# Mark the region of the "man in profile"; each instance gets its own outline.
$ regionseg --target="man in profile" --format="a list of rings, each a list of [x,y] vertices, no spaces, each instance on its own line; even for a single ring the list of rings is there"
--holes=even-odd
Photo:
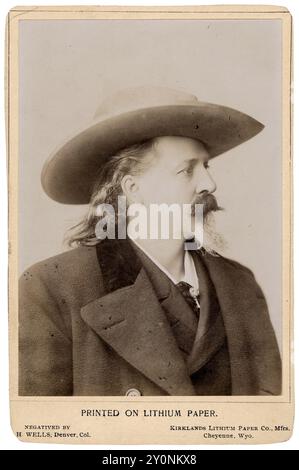
[[[263,125],[248,115],[227,107],[201,102],[193,95],[165,88],[137,88],[118,92],[100,105],[93,124],[64,144],[47,162],[42,172],[42,184],[47,194],[57,202],[73,204],[89,204],[87,215],[75,228],[70,238],[74,249],[36,264],[22,275],[20,285],[19,395],[109,395],[277,395],[281,393],[281,367],[279,351],[263,294],[249,269],[216,253],[210,240],[205,241],[205,230],[211,213],[220,209],[213,194],[216,186],[208,170],[210,160],[253,137],[263,129]],[[196,250],[186,250],[186,233],[168,239],[145,237],[136,238],[120,229],[119,220],[115,228],[115,237],[100,239],[96,233],[102,218],[98,207],[110,205],[115,215],[119,212],[118,201],[121,196],[125,197],[127,210],[136,203],[149,210],[152,204],[190,205],[193,218],[196,206],[201,204],[204,220],[204,243]],[[125,218],[125,227],[129,226],[132,217]]]

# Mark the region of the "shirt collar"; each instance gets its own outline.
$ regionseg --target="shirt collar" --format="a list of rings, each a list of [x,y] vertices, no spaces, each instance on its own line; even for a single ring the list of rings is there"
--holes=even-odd
[[[185,249],[184,262],[184,274],[181,279],[177,279],[155,258],[140,245],[137,241],[130,238],[131,241],[137,245],[139,249],[143,251],[149,259],[157,265],[159,269],[167,275],[174,284],[181,282],[185,282],[189,284],[197,290],[199,287],[198,283],[198,279],[194,262],[193,258],[189,251]]]

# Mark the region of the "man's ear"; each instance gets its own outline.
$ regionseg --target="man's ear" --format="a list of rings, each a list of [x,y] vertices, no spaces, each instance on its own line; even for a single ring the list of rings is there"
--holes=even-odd
[[[139,203],[139,186],[137,181],[135,177],[131,175],[125,175],[121,181],[121,185],[123,193],[126,197],[129,203]]]

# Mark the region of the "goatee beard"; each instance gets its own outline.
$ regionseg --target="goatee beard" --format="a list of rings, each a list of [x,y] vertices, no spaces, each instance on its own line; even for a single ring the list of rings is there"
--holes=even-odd
[[[193,217],[195,214],[195,208],[196,204],[203,204],[203,240],[201,246],[206,251],[211,254],[216,255],[218,251],[222,252],[226,250],[228,245],[224,237],[218,232],[216,228],[215,217],[215,213],[224,209],[219,206],[217,200],[213,194],[206,192],[204,194],[198,195],[193,203],[191,208]]]
[[[218,232],[216,226],[215,216],[213,212],[209,212],[204,218],[203,229],[203,239],[202,248],[209,253],[214,255],[218,252],[225,252],[228,247],[228,244],[226,240],[223,235]]]

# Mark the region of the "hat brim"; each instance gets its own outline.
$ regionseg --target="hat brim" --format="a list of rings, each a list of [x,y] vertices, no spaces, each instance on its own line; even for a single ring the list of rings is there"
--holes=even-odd
[[[47,160],[42,171],[41,180],[43,188],[49,197],[60,203],[71,204],[84,204],[89,203],[93,186],[96,180],[100,166],[118,151],[137,143],[159,136],[177,136],[193,138],[200,141],[206,146],[211,158],[215,157],[239,145],[256,135],[264,128],[263,124],[251,117],[234,109],[209,103],[200,103],[196,105],[177,105],[152,107],[129,112],[94,124],[81,132],[69,140]]]

